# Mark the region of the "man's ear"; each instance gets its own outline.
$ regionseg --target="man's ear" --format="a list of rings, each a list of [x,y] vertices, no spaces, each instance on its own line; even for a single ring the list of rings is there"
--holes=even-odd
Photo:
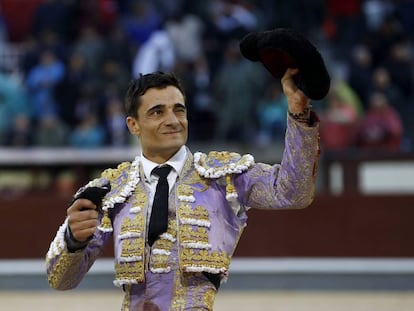
[[[140,135],[140,130],[138,122],[136,118],[129,116],[126,118],[126,122],[129,130],[131,134],[138,136]]]

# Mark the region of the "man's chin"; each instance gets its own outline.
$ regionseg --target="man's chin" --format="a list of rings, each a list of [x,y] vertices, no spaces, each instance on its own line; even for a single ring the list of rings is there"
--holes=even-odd
[[[165,151],[169,151],[169,152],[174,154],[175,153],[186,143],[182,142],[179,142],[181,143],[173,144],[166,144],[163,146]]]
[[[186,139],[185,139],[180,135],[181,136],[176,135],[178,136],[171,135],[171,136],[164,140],[164,145],[166,146],[177,147],[179,148],[186,143]]]

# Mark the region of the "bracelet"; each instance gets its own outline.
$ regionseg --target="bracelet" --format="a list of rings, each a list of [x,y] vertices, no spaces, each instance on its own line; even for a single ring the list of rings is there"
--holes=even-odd
[[[295,121],[306,124],[309,124],[310,120],[310,107],[305,107],[302,112],[296,114],[289,111],[288,112],[289,116],[293,118]]]

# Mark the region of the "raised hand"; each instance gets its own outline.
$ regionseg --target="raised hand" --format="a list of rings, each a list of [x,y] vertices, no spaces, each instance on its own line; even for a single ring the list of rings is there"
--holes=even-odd
[[[310,99],[306,96],[302,90],[298,88],[294,80],[294,76],[300,71],[297,68],[293,69],[288,67],[286,71],[281,79],[282,89],[287,98],[288,102],[288,107],[289,111],[293,114],[303,114],[301,113],[310,114]]]

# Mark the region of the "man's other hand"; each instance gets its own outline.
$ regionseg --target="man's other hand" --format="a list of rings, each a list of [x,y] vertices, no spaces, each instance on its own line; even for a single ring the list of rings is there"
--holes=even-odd
[[[91,201],[87,199],[78,199],[67,209],[68,223],[69,227],[71,231],[73,237],[76,241],[83,242],[87,241],[95,232],[99,223],[98,220],[98,212],[96,209],[96,205]]]

